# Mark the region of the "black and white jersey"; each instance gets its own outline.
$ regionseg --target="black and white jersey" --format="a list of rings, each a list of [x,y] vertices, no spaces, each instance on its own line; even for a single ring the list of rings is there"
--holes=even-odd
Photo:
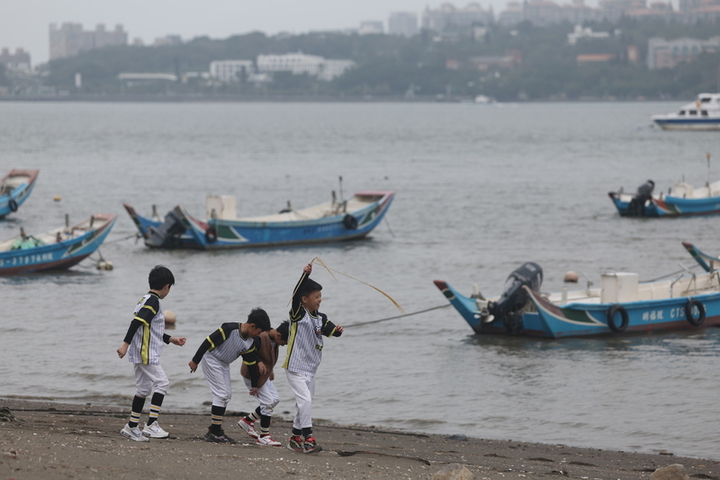
[[[164,333],[165,325],[165,318],[160,303],[159,297],[154,293],[150,292],[144,296],[136,306],[134,312],[134,317],[125,339],[130,344],[127,354],[128,358],[131,363],[150,365],[158,365],[160,361],[160,356],[167,339]]]
[[[205,340],[198,350],[193,360],[195,363],[199,363],[205,353],[212,355],[219,360],[229,364],[243,355],[246,364],[252,364],[254,358],[256,364],[257,352],[257,337],[251,337],[245,338],[241,336],[240,329],[241,324],[236,322],[229,322],[224,324],[209,336]]]
[[[318,312],[308,312],[301,304],[300,286],[307,275],[303,274],[296,288],[296,292],[293,297],[290,313],[290,326],[287,347],[287,352],[283,367],[292,372],[298,373],[315,374],[322,358],[323,340],[323,335],[329,337],[339,335],[334,324],[328,320],[325,314]]]

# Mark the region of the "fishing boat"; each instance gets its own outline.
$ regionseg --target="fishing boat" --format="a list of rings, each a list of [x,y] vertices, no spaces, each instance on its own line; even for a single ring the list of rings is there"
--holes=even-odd
[[[638,273],[610,272],[601,275],[601,287],[592,289],[590,281],[585,289],[570,290],[565,287],[561,292],[549,294],[541,293],[534,276],[537,268],[529,270],[526,264],[508,277],[505,291],[501,297],[487,300],[478,294],[468,297],[460,294],[443,281],[435,281],[436,284],[476,333],[496,333],[558,338],[689,329],[720,325],[720,274],[713,272],[698,274],[684,271],[673,278],[649,282],[638,282]]]
[[[110,232],[117,218],[115,214],[104,214],[100,213],[92,216],[73,226],[66,225],[39,235],[27,235],[22,228],[18,236],[0,243],[0,275],[9,275],[50,270],[66,269],[78,263],[96,251]]]
[[[341,201],[336,200],[334,193],[332,201],[296,211],[289,205],[279,213],[271,215],[237,218],[235,196],[208,196],[206,200],[207,220],[200,220],[192,216],[181,206],[177,206],[168,212],[164,220],[141,217],[131,205],[123,205],[133,220],[146,245],[155,248],[191,248],[205,250],[274,246],[342,241],[365,237],[381,222],[392,202],[396,192],[388,191],[366,191],[357,193]]]
[[[678,112],[652,116],[653,122],[664,130],[720,130],[720,93],[702,93],[697,96],[695,101],[682,106]]]
[[[640,186],[636,194],[624,193],[622,189],[617,192],[608,193],[620,215],[624,217],[675,217],[720,214],[720,180],[700,187],[695,187],[683,181],[679,182],[666,193],[652,194],[655,183],[650,180]]]
[[[35,182],[40,170],[26,170],[14,169],[0,180],[0,219],[8,215],[8,214],[16,212],[20,206],[26,201],[35,186]]]

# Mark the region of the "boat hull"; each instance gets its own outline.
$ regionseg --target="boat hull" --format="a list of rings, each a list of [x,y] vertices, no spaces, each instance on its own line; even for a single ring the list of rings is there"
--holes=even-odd
[[[594,303],[590,304],[576,303],[563,306],[559,306],[549,302],[536,293],[526,288],[536,308],[540,321],[553,338],[580,337],[599,335],[613,335],[629,333],[646,333],[670,330],[694,330],[704,327],[720,325],[720,292],[701,294],[690,297],[679,297],[660,300],[627,302],[615,304],[607,303]],[[702,306],[705,313],[704,321],[698,326],[693,324],[688,317],[688,304],[692,301],[698,301]],[[622,313],[614,315],[613,326],[609,323],[610,311],[613,307],[617,309],[618,304],[627,314],[627,325],[617,332]],[[698,313],[696,309],[692,314],[697,318]]]
[[[666,196],[659,198],[654,197],[646,202],[640,212],[630,210],[631,195],[610,192],[609,195],[620,215],[624,217],[646,217],[650,218],[692,216],[711,215],[715,215],[720,214],[720,197],[711,197],[695,199],[690,199],[670,196]]]
[[[191,248],[205,250],[216,250],[280,246],[322,243],[352,240],[367,236],[383,219],[394,198],[394,192],[362,192],[355,195],[367,195],[378,196],[377,200],[360,209],[318,219],[283,221],[269,221],[233,220],[211,218],[206,223],[193,217],[180,205],[172,211],[182,220],[186,230],[167,244],[163,244],[161,248]],[[150,227],[159,228],[161,224],[137,214],[131,206],[125,205],[141,235],[147,239],[150,231]],[[157,246],[149,244],[146,240],[146,246]]]
[[[4,181],[13,177],[25,177],[28,179],[18,185],[9,192],[0,196],[0,219],[12,213],[16,212],[19,207],[28,199],[34,188],[39,171],[37,170],[17,170],[13,169],[3,180]]]
[[[716,131],[720,130],[720,118],[698,119],[659,118],[653,118],[653,120],[661,129],[671,131]]]
[[[98,221],[102,220],[103,224],[71,239],[32,248],[4,251],[0,252],[0,275],[11,275],[52,270],[66,269],[75,265],[96,251],[110,232],[117,218],[116,215],[107,215],[102,214],[94,216]]]

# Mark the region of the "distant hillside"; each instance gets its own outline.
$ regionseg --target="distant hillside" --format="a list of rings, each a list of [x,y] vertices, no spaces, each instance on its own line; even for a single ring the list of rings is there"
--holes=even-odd
[[[204,95],[239,95],[250,97],[277,95],[305,97],[318,96],[333,98],[428,98],[450,100],[469,99],[482,94],[502,100],[576,99],[613,97],[618,99],[692,97],[699,91],[718,91],[720,53],[702,55],[698,61],[672,69],[648,71],[645,60],[648,38],[656,36],[671,39],[685,36],[705,39],[718,34],[716,25],[686,25],[622,20],[618,25],[606,23],[588,25],[596,32],[611,32],[605,39],[581,39],[574,45],[568,45],[567,36],[574,28],[570,23],[549,27],[536,27],[528,23],[512,27],[490,26],[482,37],[473,39],[468,35],[442,36],[429,32],[410,38],[382,35],[346,35],[338,33],[312,33],[294,36],[267,36],[261,33],[234,36],[224,40],[197,38],[180,45],[156,47],[110,47],[47,63],[44,83],[61,91],[86,94],[161,93]],[[358,66],[331,82],[320,81],[307,75],[276,74],[273,82],[259,86],[240,82],[220,85],[188,73],[208,72],[210,62],[217,60],[255,60],[259,54],[284,54],[298,51],[331,59],[351,59]],[[186,80],[173,83],[124,86],[118,79],[119,73],[171,73]],[[82,89],[75,88],[76,73],[81,73]],[[635,60],[631,54],[632,50],[639,54]]]

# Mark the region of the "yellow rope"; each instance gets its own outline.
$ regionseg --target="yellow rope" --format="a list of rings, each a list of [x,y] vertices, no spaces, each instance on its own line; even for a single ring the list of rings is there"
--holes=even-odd
[[[342,275],[359,282],[372,288],[382,294],[390,300],[401,312],[405,313],[404,309],[403,309],[399,303],[388,294],[380,289],[366,282],[360,280],[356,278],[327,266],[319,257],[315,257],[310,263],[315,263],[325,268],[332,277],[337,280],[337,279],[332,272],[335,272]]]
[[[310,263],[319,265],[325,268],[332,277],[337,281],[338,281],[333,272],[337,273],[352,279],[370,287],[374,289],[389,299],[401,312],[405,313],[404,309],[403,309],[399,303],[388,294],[380,289],[370,284],[344,273],[327,266],[319,257],[315,257]],[[290,302],[287,302],[289,306],[293,299],[302,282],[299,282],[291,297]]]

